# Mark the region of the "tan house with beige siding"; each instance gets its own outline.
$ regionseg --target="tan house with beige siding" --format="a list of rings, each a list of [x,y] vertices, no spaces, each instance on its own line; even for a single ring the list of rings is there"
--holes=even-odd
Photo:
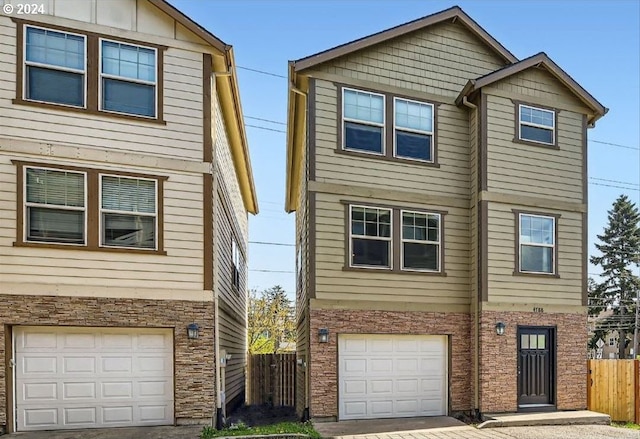
[[[57,0],[44,3],[42,12],[31,15],[0,15],[0,318],[0,433],[17,431],[220,422],[229,406],[244,402],[245,369],[248,214],[258,212],[240,102],[232,48],[163,0]],[[18,3],[0,0],[5,6]]]
[[[296,211],[298,342],[297,412],[304,417],[339,420],[522,411],[584,409],[586,405],[584,349],[586,345],[587,191],[586,132],[607,110],[543,52],[520,61],[457,6],[290,63],[288,117],[286,211]]]

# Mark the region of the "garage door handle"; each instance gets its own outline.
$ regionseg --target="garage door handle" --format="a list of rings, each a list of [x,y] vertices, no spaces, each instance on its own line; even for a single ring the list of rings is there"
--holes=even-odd
[[[12,358],[11,360],[10,358],[9,365],[12,368],[14,368],[16,364],[15,362],[15,359]]]

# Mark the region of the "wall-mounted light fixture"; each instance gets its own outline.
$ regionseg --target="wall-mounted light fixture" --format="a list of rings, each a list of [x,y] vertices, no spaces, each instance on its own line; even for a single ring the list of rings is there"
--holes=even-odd
[[[504,335],[506,325],[502,322],[497,322],[495,326],[496,334],[500,336]]]
[[[196,323],[192,323],[187,326],[187,330],[188,338],[191,339],[198,339],[199,337],[199,327]]]
[[[329,330],[326,328],[320,328],[318,331],[318,341],[321,343],[328,343],[329,339]]]

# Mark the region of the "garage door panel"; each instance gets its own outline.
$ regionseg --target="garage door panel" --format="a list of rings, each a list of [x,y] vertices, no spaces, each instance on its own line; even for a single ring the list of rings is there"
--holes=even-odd
[[[446,385],[447,379],[446,364],[446,352],[447,340],[445,336],[407,335],[340,334],[338,338],[339,379],[339,419],[360,419],[394,417],[437,416],[446,414]]]
[[[69,328],[51,327],[44,331],[39,327],[15,327],[16,360],[20,366],[16,371],[16,412],[18,420],[18,430],[39,430],[141,425],[165,425],[173,423],[173,339],[171,330],[138,328]]]

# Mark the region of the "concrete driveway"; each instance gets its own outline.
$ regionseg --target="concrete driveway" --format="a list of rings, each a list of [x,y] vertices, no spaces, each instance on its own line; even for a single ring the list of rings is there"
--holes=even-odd
[[[103,429],[91,429],[52,431],[24,432],[16,433],[1,437],[9,439],[199,439],[200,432],[202,431],[202,425],[196,426],[183,426],[175,427],[171,426],[149,427],[130,427]]]

